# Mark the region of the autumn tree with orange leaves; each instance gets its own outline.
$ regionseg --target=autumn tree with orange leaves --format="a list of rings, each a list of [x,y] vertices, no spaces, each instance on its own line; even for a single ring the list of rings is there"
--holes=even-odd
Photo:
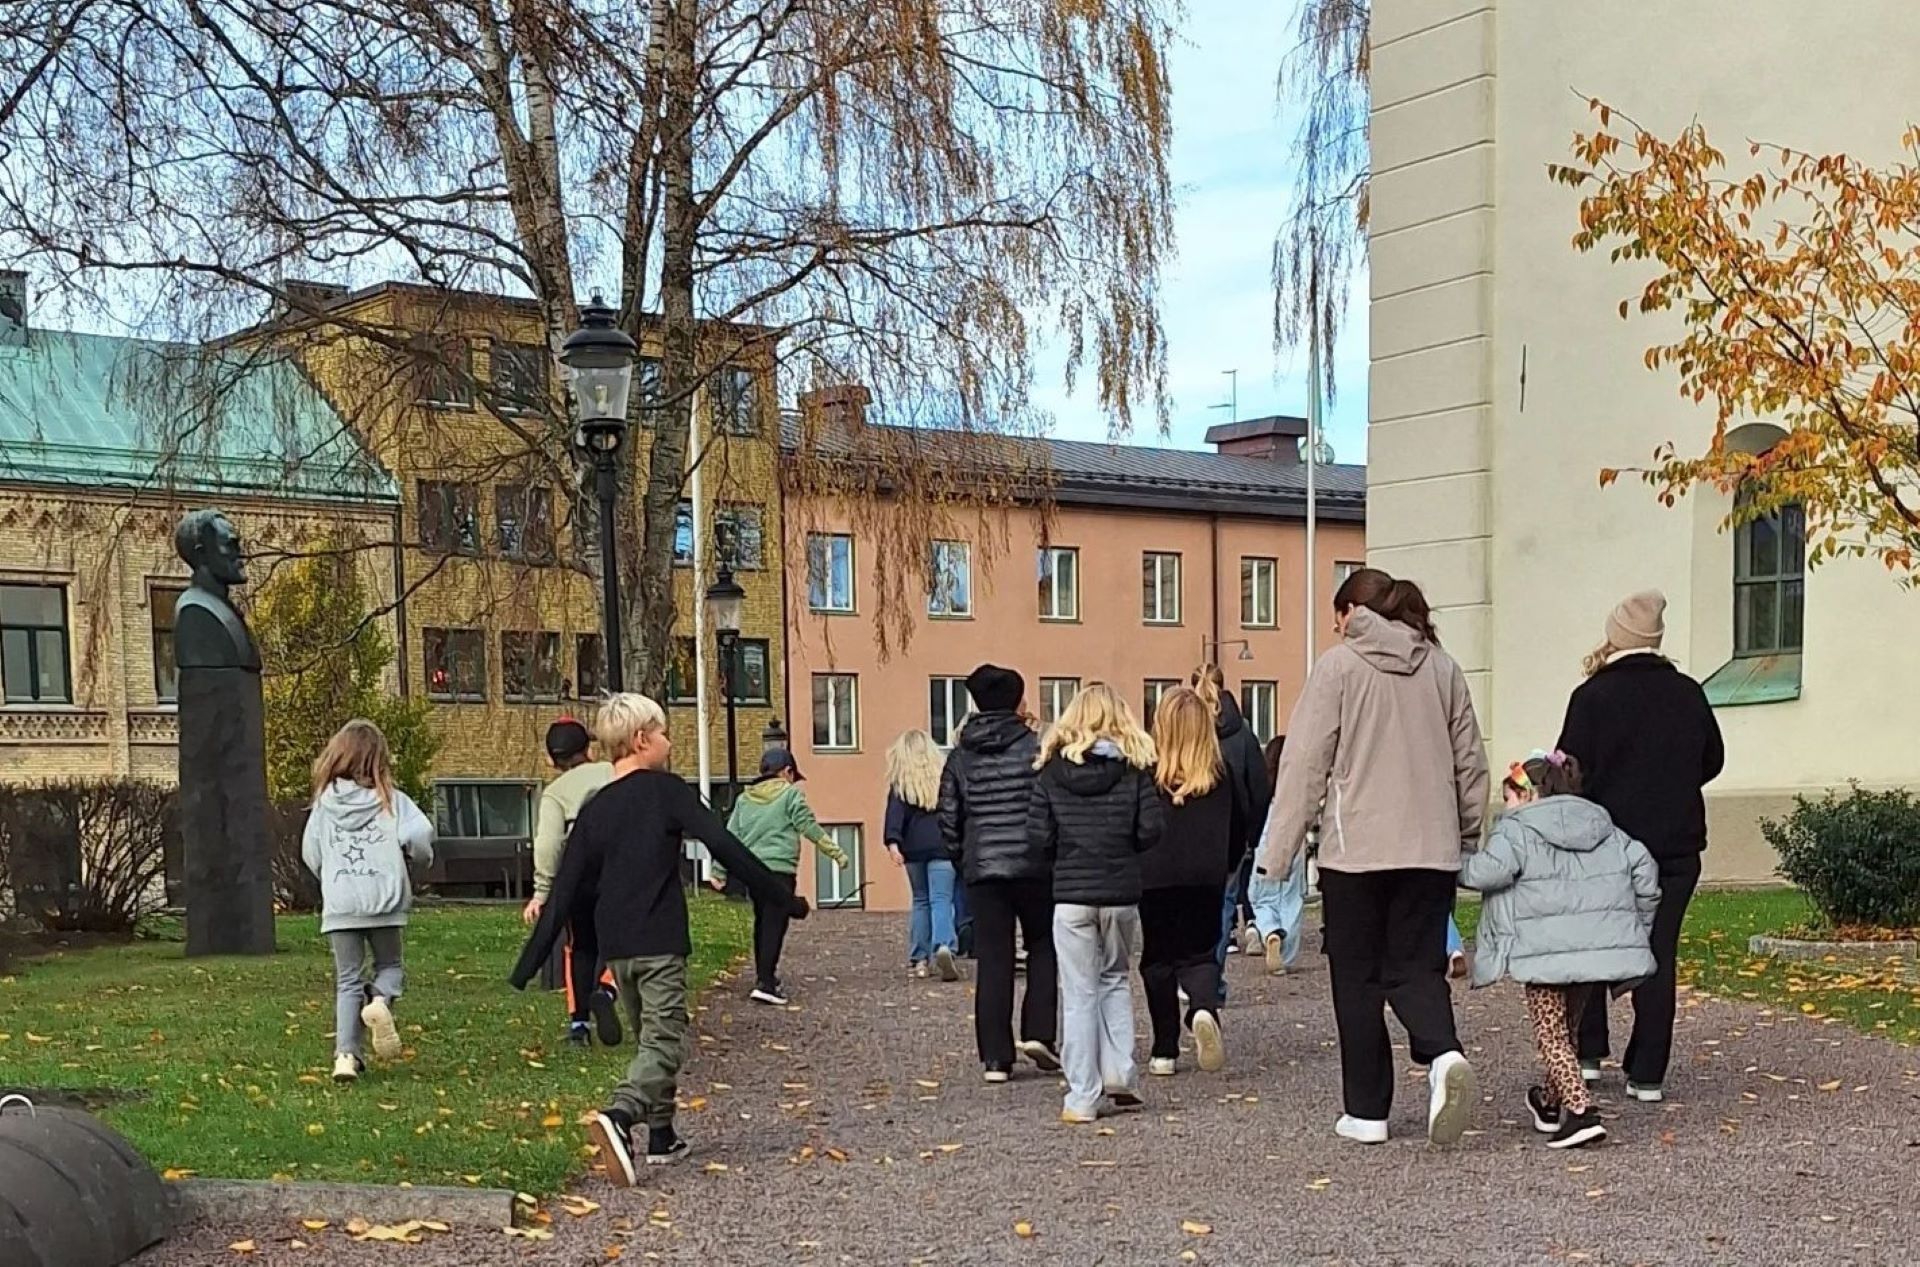
[[[1552,178],[1584,191],[1574,246],[1585,253],[1609,244],[1613,262],[1651,262],[1657,270],[1619,314],[1674,312],[1680,317],[1679,337],[1647,348],[1647,368],[1674,371],[1682,397],[1716,407],[1714,433],[1704,452],[1685,453],[1669,441],[1638,474],[1668,503],[1700,484],[1740,494],[1732,519],[1752,519],[1794,502],[1804,507],[1811,563],[1843,555],[1878,558],[1910,584],[1920,580],[1920,239],[1920,127],[1907,131],[1902,160],[1878,168],[1843,154],[1817,155],[1775,144],[1748,143],[1754,174],[1736,178],[1700,123],[1664,140],[1599,101],[1592,101],[1597,130],[1575,135],[1573,164],[1550,166]],[[1764,454],[1748,454],[1728,445],[1729,431],[1750,420],[1776,423],[1787,435]],[[1600,475],[1604,486],[1622,473],[1611,469]]]

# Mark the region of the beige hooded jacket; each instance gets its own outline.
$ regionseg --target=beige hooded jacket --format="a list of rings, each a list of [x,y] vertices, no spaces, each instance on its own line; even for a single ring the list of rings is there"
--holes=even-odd
[[[1447,654],[1407,627],[1357,607],[1348,622],[1343,643],[1319,658],[1291,717],[1260,864],[1268,875],[1286,875],[1317,815],[1321,829],[1318,865],[1341,873],[1405,869],[1458,870],[1460,851],[1478,846],[1489,795],[1489,774],[1482,738],[1462,671]]]

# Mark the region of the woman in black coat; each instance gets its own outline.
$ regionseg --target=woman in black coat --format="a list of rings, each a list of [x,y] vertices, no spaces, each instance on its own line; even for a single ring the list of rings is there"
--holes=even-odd
[[[1644,1102],[1660,1102],[1671,1053],[1676,1003],[1676,954],[1684,914],[1699,881],[1707,834],[1703,787],[1719,775],[1724,765],[1724,747],[1716,719],[1700,685],[1661,654],[1666,600],[1658,591],[1645,591],[1625,598],[1607,618],[1605,642],[1586,658],[1587,679],[1572,693],[1557,748],[1578,759],[1585,775],[1585,796],[1607,810],[1621,830],[1643,843],[1659,865],[1662,895],[1651,933],[1657,972],[1633,991],[1634,1027],[1622,1059],[1629,1097]],[[1609,1047],[1607,1008],[1595,1006],[1584,1012],[1578,1052],[1587,1081],[1596,1081]]]
[[[1215,960],[1221,972],[1220,1003],[1226,1002],[1225,960],[1232,942],[1236,911],[1246,905],[1249,921],[1252,913],[1246,898],[1252,863],[1272,800],[1273,784],[1267,770],[1262,743],[1246,722],[1232,694],[1225,688],[1224,675],[1216,663],[1195,668],[1189,683],[1213,713],[1215,732],[1229,779],[1233,783],[1244,811],[1242,852],[1237,870],[1230,875],[1221,904],[1220,925],[1215,947]]]

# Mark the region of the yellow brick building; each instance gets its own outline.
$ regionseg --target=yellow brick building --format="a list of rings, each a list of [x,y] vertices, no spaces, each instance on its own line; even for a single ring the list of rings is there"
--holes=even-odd
[[[366,447],[395,478],[401,502],[397,580],[403,614],[399,644],[406,682],[433,701],[444,744],[434,769],[440,832],[476,862],[472,880],[512,892],[513,844],[529,831],[533,793],[549,772],[540,741],[554,718],[587,712],[604,683],[591,483],[580,480],[539,309],[529,301],[386,282],[356,292],[308,289],[326,316],[288,333],[310,373]],[[783,565],[773,348],[725,330],[704,332],[703,356],[718,362],[737,349],[695,400],[705,445],[706,577],[693,576],[691,508],[684,500],[676,553],[677,660],[691,663],[692,607],[712,579],[714,525],[722,518],[738,529],[736,578],[746,590],[736,761],[744,780],[756,772],[763,731],[784,693]],[[690,670],[681,669],[669,702],[677,770],[692,777],[697,754]],[[716,653],[708,655],[715,785],[726,775],[724,712]],[[659,340],[643,333],[634,389],[643,401],[658,382]],[[636,490],[645,478],[643,437],[633,436],[623,451]],[[425,341],[435,350],[427,369],[413,350]]]

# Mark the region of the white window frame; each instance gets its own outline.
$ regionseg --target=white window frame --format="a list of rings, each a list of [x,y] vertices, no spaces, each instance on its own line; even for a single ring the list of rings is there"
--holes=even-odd
[[[1038,551],[1038,579],[1037,592],[1040,620],[1056,622],[1077,622],[1080,618],[1080,553],[1077,547],[1047,546]],[[1070,559],[1071,582],[1064,604],[1058,578],[1060,574],[1060,561]]]
[[[1240,692],[1242,710],[1246,723],[1264,747],[1278,732],[1278,682],[1266,680],[1242,681]],[[1256,699],[1264,695],[1264,710],[1256,704]],[[1264,720],[1264,728],[1260,724]]]
[[[1278,560],[1272,557],[1258,556],[1243,556],[1241,560],[1241,627],[1249,629],[1277,629],[1277,600]],[[1263,570],[1265,574],[1265,611],[1262,619],[1260,580]]]
[[[815,848],[815,907],[821,909],[859,909],[864,907],[864,833],[862,825],[857,823],[822,823],[822,828],[846,854],[849,860],[847,867],[836,864],[823,852]]]
[[[1142,557],[1143,599],[1142,621],[1149,625],[1179,625],[1182,621],[1182,556],[1178,552],[1144,551]]]
[[[808,606],[810,611],[825,614],[853,614],[856,610],[856,561],[854,537],[846,533],[809,533],[807,539]],[[846,558],[846,591],[844,596],[834,594],[834,548],[844,542]],[[817,561],[825,561],[826,578],[821,590],[825,597],[822,603],[814,604],[815,565]],[[816,557],[816,542],[827,552]]]
[[[930,542],[928,616],[945,619],[967,619],[972,617],[973,580],[971,573],[971,545],[967,541],[938,539]],[[963,578],[964,602],[956,605],[940,582],[940,577],[949,571],[942,566],[943,560],[956,557],[959,561],[957,574]]]
[[[859,749],[859,683],[857,674],[827,673],[811,675],[815,690],[813,696],[813,749],[818,752],[851,752]],[[827,741],[820,740],[820,700],[817,688],[822,681],[827,683],[825,700]],[[845,684],[844,701],[836,698],[835,685]],[[846,738],[843,743],[840,738],[844,721]]]
[[[1039,680],[1040,718],[1049,725],[1056,721],[1083,687],[1083,680],[1077,677],[1044,677]]]
[[[1355,572],[1367,566],[1364,562],[1348,561],[1335,561],[1333,568],[1333,581],[1334,593]]]
[[[962,724],[974,709],[964,677],[934,675],[929,678],[929,713],[928,732],[936,745],[944,749],[951,748]],[[946,708],[947,720],[943,728],[935,709],[936,699]]]

